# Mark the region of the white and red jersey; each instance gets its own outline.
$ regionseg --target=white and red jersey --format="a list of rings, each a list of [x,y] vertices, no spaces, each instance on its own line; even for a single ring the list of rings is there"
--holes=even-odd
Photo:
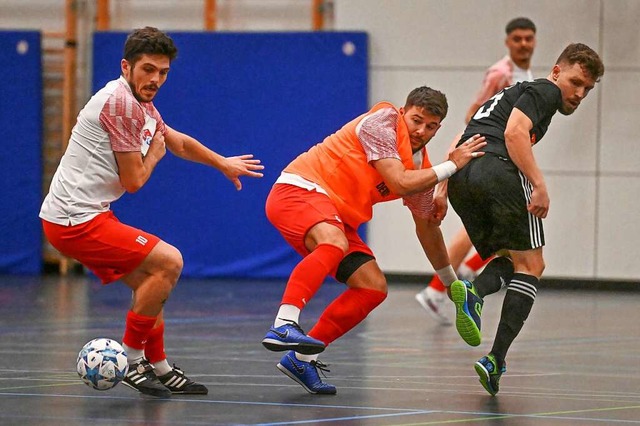
[[[77,122],[72,131],[68,146],[54,175],[49,192],[43,202],[39,217],[47,221],[62,225],[75,225],[89,221],[97,215],[108,210],[111,203],[121,197],[126,190],[121,184],[114,152],[140,152],[144,157],[156,131],[166,134],[166,127],[159,113],[151,102],[141,103],[133,96],[130,86],[123,77],[110,82],[93,96],[78,115]]]

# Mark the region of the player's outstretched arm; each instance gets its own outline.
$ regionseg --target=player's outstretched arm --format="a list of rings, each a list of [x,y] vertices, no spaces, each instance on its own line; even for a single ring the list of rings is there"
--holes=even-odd
[[[478,150],[486,145],[485,137],[477,134],[468,139],[462,144],[451,151],[448,158],[449,160],[454,162],[458,171],[467,164],[467,163],[473,159],[484,155],[485,153]]]
[[[181,158],[211,166],[221,171],[227,178],[233,182],[237,190],[242,190],[242,185],[239,178],[240,176],[259,177],[264,177],[259,171],[264,169],[264,167],[259,159],[254,159],[252,154],[247,154],[229,157],[225,157],[208,148],[194,138],[178,131],[167,126],[167,132],[165,136],[167,147],[173,154]]]
[[[395,194],[401,196],[405,196],[421,192],[434,187],[438,183],[450,176],[465,165],[472,159],[485,154],[479,151],[477,151],[486,145],[485,138],[475,135],[450,153],[448,161],[430,168],[417,170],[407,170],[399,160],[394,158],[386,158],[374,161],[372,164],[380,174],[391,191]]]
[[[225,158],[226,164],[225,170],[221,170],[227,178],[233,182],[237,190],[242,190],[242,185],[239,176],[259,177],[263,177],[262,173],[255,171],[258,170],[263,170],[264,166],[260,164],[260,159],[254,159],[252,154],[245,154],[242,155]]]

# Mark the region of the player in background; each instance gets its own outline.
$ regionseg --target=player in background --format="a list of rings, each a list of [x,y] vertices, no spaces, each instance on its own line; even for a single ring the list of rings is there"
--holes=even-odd
[[[536,45],[536,26],[531,20],[525,17],[518,17],[509,21],[505,28],[506,35],[505,44],[509,53],[486,70],[481,88],[474,101],[470,106],[465,117],[466,125],[478,109],[482,105],[497,92],[509,86],[518,82],[533,80],[533,75],[530,69],[531,61]],[[467,258],[473,247],[465,228],[461,228],[454,236],[448,247],[448,252],[451,264],[460,279],[473,279],[490,259],[484,259],[475,251]],[[437,321],[443,325],[451,325],[451,321],[446,312],[446,307],[448,300],[445,286],[436,273],[429,284],[420,292],[416,294],[415,298],[426,311]],[[460,139],[461,133],[455,137],[456,142]]]
[[[166,79],[177,50],[171,38],[156,28],[146,27],[132,32],[125,41],[120,78],[110,82],[93,96],[79,114],[64,155],[53,178],[50,189],[41,207],[40,216],[47,239],[60,252],[81,262],[106,284],[119,279],[133,291],[132,305],[127,315],[123,343],[128,359],[129,371],[123,383],[143,393],[159,397],[169,397],[172,393],[189,394],[207,394],[207,387],[190,379],[178,368],[169,366],[164,349],[164,331],[163,308],[182,271],[183,261],[180,251],[154,235],[121,223],[110,209],[110,205],[126,192],[134,193],[144,186],[167,149],[180,158],[208,165],[219,170],[241,190],[240,176],[261,177],[262,164],[251,155],[224,157],[209,149],[195,139],[168,126],[151,102]]]
[[[535,301],[539,280],[545,267],[543,252],[545,241],[542,221],[548,214],[550,201],[544,177],[533,156],[533,146],[542,139],[556,111],[564,115],[572,114],[594,87],[604,73],[604,65],[596,52],[584,44],[576,43],[566,46],[547,77],[517,84],[501,91],[488,100],[474,115],[463,134],[461,142],[470,135],[480,134],[486,137],[485,155],[466,165],[441,186],[443,198],[447,189],[451,204],[461,219],[478,253],[484,258],[496,255],[474,281],[456,281],[450,286],[451,297],[456,307],[456,327],[464,341],[473,346],[481,344],[481,316],[483,298],[507,286],[498,327],[491,351],[474,364],[481,383],[490,394],[495,395],[499,390],[500,377],[506,370],[506,357],[508,349],[521,330]]]
[[[267,217],[289,243],[303,258],[294,268],[289,278],[274,323],[261,342],[268,350],[287,351],[276,367],[312,394],[336,394],[336,387],[321,380],[317,370],[326,370],[326,365],[319,361],[317,354],[357,325],[387,297],[387,283],[371,250],[357,234],[358,227],[371,219],[374,204],[401,198],[412,213],[418,238],[431,264],[444,282],[450,284],[457,278],[450,264],[439,226],[446,206],[433,204],[433,187],[450,176],[474,157],[481,155],[475,151],[485,145],[483,139],[473,136],[449,154],[449,160],[432,167],[424,147],[435,135],[447,113],[448,106],[445,96],[439,91],[424,86],[413,90],[408,96],[404,107],[398,108],[387,102],[378,103],[368,112],[356,118],[291,162],[276,181],[267,199],[266,206]],[[327,307],[306,336],[298,324],[301,311],[319,289],[328,275],[347,285],[344,292]]]

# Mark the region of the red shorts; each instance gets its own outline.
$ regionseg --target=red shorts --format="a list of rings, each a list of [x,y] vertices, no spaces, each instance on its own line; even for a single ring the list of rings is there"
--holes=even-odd
[[[92,271],[105,284],[115,281],[136,269],[160,240],[158,237],[120,222],[110,210],[100,214],[88,222],[73,226],[64,226],[42,220],[45,235],[49,242],[59,251],[66,256],[74,258]]]
[[[362,240],[355,229],[343,223],[335,206],[329,197],[314,190],[309,190],[288,184],[275,184],[270,192],[266,202],[266,214],[268,219],[278,230],[289,244],[303,257],[309,254],[304,242],[307,233],[315,225],[322,222],[330,223],[340,229],[345,233],[350,247],[344,257],[353,252],[361,252],[373,256],[373,252]],[[336,275],[334,270],[331,275]]]

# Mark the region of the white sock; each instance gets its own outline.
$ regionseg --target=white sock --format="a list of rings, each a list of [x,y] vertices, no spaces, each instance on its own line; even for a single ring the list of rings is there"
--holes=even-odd
[[[166,374],[173,370],[166,359],[160,361],[152,364],[155,368],[155,372],[157,376],[161,376]]]
[[[129,365],[139,362],[143,357],[144,359],[144,350],[140,349],[135,349],[130,347],[123,343],[123,348],[125,351],[127,355],[127,361]]]
[[[295,355],[296,358],[301,361],[308,362],[315,361],[318,359],[319,355],[319,354],[310,355],[306,355],[302,354],[296,352]]]
[[[289,321],[294,321],[295,323],[299,323],[299,317],[301,310],[294,305],[286,304],[282,304],[280,307],[278,312],[274,321],[274,327],[278,328],[281,326],[289,323]]]

